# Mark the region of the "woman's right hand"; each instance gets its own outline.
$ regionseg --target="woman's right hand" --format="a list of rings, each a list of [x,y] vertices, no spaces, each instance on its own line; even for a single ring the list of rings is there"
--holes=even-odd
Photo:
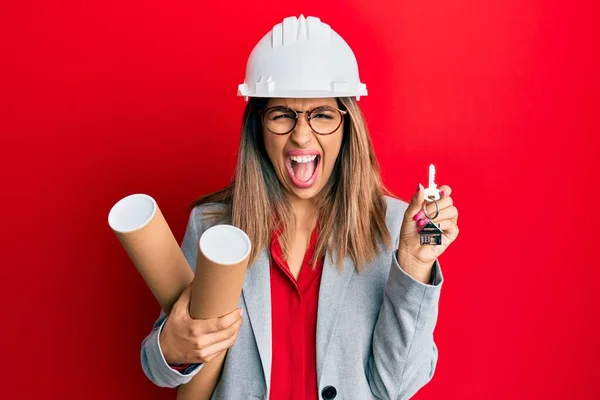
[[[209,319],[192,319],[188,312],[191,293],[191,284],[183,292],[173,307],[160,334],[160,346],[166,361],[170,364],[206,363],[232,346],[237,338],[242,321],[242,310],[238,309],[222,317]]]

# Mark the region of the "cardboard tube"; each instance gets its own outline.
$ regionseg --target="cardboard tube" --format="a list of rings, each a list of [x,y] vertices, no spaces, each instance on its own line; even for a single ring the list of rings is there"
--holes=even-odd
[[[251,242],[247,235],[241,230],[230,225],[217,225],[206,230],[200,239],[195,275],[193,283],[190,304],[190,315],[194,318],[214,318],[223,316],[235,310],[238,306],[251,250]],[[209,399],[219,380],[226,352],[224,352],[202,367],[201,372],[187,384],[179,387],[177,400],[186,400]]]
[[[143,194],[133,194],[122,199],[113,206],[109,214],[108,223],[138,270],[147,285],[163,310],[169,315],[171,308],[185,288],[193,279],[194,275],[182,251],[155,200],[150,196]]]
[[[246,272],[251,248],[250,239],[242,230],[230,225],[216,225],[204,232],[200,239],[195,275],[192,286],[190,305],[190,314],[192,318],[204,319],[221,317],[233,311],[238,305]]]
[[[190,313],[193,318],[210,318],[227,314],[237,307],[243,284],[251,246],[249,238],[244,232],[230,225],[221,225],[208,229],[200,238],[196,270],[202,278],[196,279],[187,261],[154,199],[146,194],[135,194],[126,197],[117,202],[110,211],[108,219],[109,225],[119,240],[163,310],[168,314],[186,286],[193,282],[192,295],[194,299],[190,306]],[[219,379],[226,352],[224,352],[205,365],[188,384],[180,386],[178,392],[178,400],[209,400]]]

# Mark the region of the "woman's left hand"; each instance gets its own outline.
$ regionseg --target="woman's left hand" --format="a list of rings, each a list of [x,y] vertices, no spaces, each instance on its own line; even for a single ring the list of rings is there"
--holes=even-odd
[[[419,183],[419,189],[412,198],[405,213],[401,228],[398,252],[398,261],[403,270],[417,280],[428,283],[433,264],[438,257],[443,253],[458,236],[459,230],[457,225],[458,211],[454,205],[451,197],[452,189],[446,185],[440,186],[440,201],[438,199],[439,215],[432,220],[437,226],[438,222],[443,233],[442,245],[421,245],[419,231],[428,221],[423,211],[424,193],[424,187]],[[427,202],[427,215],[434,215],[436,210],[434,202]]]

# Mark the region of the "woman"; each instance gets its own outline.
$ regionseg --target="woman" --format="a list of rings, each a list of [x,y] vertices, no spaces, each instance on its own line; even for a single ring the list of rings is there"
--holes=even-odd
[[[228,188],[198,200],[193,206],[181,250],[194,269],[199,238],[210,225],[229,222],[245,231],[252,240],[253,249],[238,311],[213,320],[192,320],[188,314],[189,290],[184,291],[168,318],[162,314],[141,346],[144,373],[158,386],[174,387],[187,383],[209,360],[227,350],[222,376],[213,394],[213,399],[408,399],[432,378],[437,362],[437,350],[433,337],[443,277],[437,259],[458,236],[457,213],[448,186],[440,186],[439,215],[432,220],[445,232],[442,246],[420,245],[419,229],[429,221],[422,209],[425,188],[420,184],[409,204],[389,195],[380,181],[379,168],[356,98],[366,94],[366,86],[360,82],[354,54],[340,36],[316,18],[287,18],[260,41],[249,58],[246,80],[238,92],[249,99],[245,112],[235,180]],[[428,216],[436,212],[434,202],[425,208]]]

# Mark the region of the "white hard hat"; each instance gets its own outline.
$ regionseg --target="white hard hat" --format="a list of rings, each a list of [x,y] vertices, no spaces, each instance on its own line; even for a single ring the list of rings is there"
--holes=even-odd
[[[322,23],[320,19],[315,17],[305,18],[302,14],[299,18],[288,17],[278,24],[258,42],[252,51],[247,62],[245,82],[238,86],[238,96],[253,97],[302,98],[345,97],[356,96],[357,101],[362,96],[367,95],[366,85],[360,82],[356,57],[347,43],[328,24]]]

